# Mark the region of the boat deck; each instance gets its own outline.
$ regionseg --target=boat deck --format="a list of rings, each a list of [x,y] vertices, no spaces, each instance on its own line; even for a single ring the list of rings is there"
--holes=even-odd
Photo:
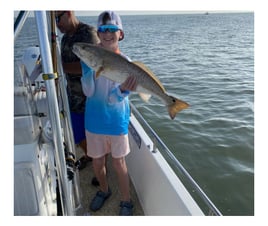
[[[103,207],[98,211],[94,212],[89,209],[89,205],[92,199],[98,190],[99,189],[90,183],[94,175],[91,161],[87,166],[87,167],[79,171],[79,175],[81,192],[81,201],[82,207],[77,211],[76,215],[81,216],[89,215],[92,216],[118,216],[119,212],[120,194],[118,187],[117,178],[112,166],[111,161],[111,156],[108,157],[108,172],[107,176],[109,185],[112,191],[112,194],[109,199],[107,199]],[[134,204],[133,213],[134,216],[143,216],[144,214],[140,204],[134,188],[130,181],[130,188],[131,198]],[[83,151],[79,148],[78,148],[77,155],[77,159],[81,158]]]

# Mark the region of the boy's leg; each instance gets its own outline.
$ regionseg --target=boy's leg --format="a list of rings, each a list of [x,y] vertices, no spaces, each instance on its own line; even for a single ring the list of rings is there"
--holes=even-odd
[[[93,161],[93,167],[94,173],[98,180],[100,185],[100,190],[104,192],[107,192],[108,190],[108,184],[106,176],[106,167],[105,160],[106,160],[105,156],[98,158],[94,158]]]
[[[92,211],[96,211],[100,209],[104,204],[107,199],[111,196],[111,191],[108,186],[107,178],[106,178],[105,155],[103,157],[97,158],[93,158],[93,166],[94,172],[100,184],[100,189],[92,200],[90,204],[90,208]]]
[[[117,174],[119,185],[122,197],[122,201],[130,201],[129,183],[129,178],[126,164],[125,159],[125,157],[120,157],[122,158],[113,158],[113,166]]]

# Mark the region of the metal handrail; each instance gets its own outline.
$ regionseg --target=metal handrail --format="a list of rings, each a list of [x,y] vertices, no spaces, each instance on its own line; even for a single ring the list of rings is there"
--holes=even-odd
[[[57,167],[56,168],[59,181],[59,190],[60,188],[63,215],[74,215],[72,206],[71,194],[68,182],[67,175],[67,170],[65,162],[65,155],[62,136],[58,103],[56,93],[56,89],[54,79],[45,80],[46,90],[48,102],[49,116],[51,123],[53,135],[53,140],[55,151],[55,159]],[[35,15],[39,39],[40,53],[42,57],[42,62],[43,72],[46,74],[53,74],[53,67],[48,36],[48,32],[46,12],[44,11],[35,11]]]
[[[161,146],[172,162],[177,169],[186,177],[189,182],[194,188],[202,199],[207,205],[212,212],[216,215],[221,216],[222,214],[199,186],[184,167],[169,149],[161,139],[151,127],[143,117],[139,111],[137,109],[132,103],[130,103],[132,111],[132,113],[139,118],[143,125],[147,127],[147,128],[153,137],[154,144],[154,146],[156,141],[160,146]]]
[[[66,81],[66,76],[63,70],[61,59],[60,42],[58,34],[57,35],[57,30],[55,30],[56,40],[55,39],[56,45],[57,64],[58,80],[58,84],[60,92],[59,93],[59,99],[61,100],[63,117],[64,123],[63,123],[65,139],[68,149],[68,151],[72,153],[76,156],[76,153],[75,144],[72,125],[71,120],[71,116],[69,104],[67,96]],[[75,211],[82,207],[81,201],[79,172],[77,170],[73,172],[75,175],[73,179],[73,186],[74,198],[75,198],[74,202]]]

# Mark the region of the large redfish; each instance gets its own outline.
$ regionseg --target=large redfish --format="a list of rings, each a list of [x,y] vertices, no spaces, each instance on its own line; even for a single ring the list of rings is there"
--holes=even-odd
[[[143,64],[139,62],[131,62],[122,56],[118,54],[98,46],[86,43],[75,43],[73,47],[73,51],[79,58],[96,72],[96,78],[100,75],[104,76],[113,81],[120,83],[124,82],[128,76],[136,76],[138,84],[136,90],[140,95],[143,100],[148,101],[151,95],[156,96],[164,102],[168,109],[169,114],[172,120],[174,119],[177,113],[182,110],[190,106],[185,102],[167,94],[164,87],[159,80],[150,69],[149,69]]]

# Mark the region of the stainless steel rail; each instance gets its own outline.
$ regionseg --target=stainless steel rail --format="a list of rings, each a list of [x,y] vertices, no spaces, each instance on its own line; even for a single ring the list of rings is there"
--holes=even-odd
[[[193,187],[197,192],[202,200],[205,202],[208,207],[210,211],[216,215],[221,216],[222,214],[199,186],[191,176],[188,172],[179,161],[173,154],[161,139],[156,133],[150,126],[137,109],[132,103],[130,103],[132,111],[132,112],[143,126],[147,127],[147,128],[153,137],[153,142],[157,142],[163,149],[163,150],[169,157],[172,163],[185,177],[187,180]],[[153,144],[156,145],[155,143]]]
[[[60,117],[56,91],[55,83],[54,79],[45,80],[46,90],[48,102],[49,116],[51,123],[53,135],[53,140],[55,151],[55,159],[57,167],[56,167],[59,183],[59,187],[61,195],[62,209],[63,215],[74,215],[72,201],[71,197],[72,197],[68,180],[67,175],[67,170],[65,162],[65,155],[63,143],[62,133],[60,121]],[[35,11],[35,15],[39,39],[40,52],[42,57],[42,65],[44,74],[48,74],[53,75],[53,69],[52,60],[49,42],[48,37],[48,32],[46,12],[44,11]]]
[[[58,38],[56,38],[57,55],[58,73],[58,83],[60,92],[59,93],[59,100],[61,100],[62,107],[61,107],[63,115],[63,121],[64,119],[63,126],[66,145],[68,148],[68,150],[76,156],[76,151],[74,139],[73,130],[71,122],[71,117],[69,104],[67,95],[66,82],[66,78],[65,74],[63,70],[61,59],[60,43]],[[79,171],[77,170],[73,172],[75,175],[73,179],[73,183],[74,201],[75,211],[82,207],[81,204],[80,186]],[[56,37],[58,37],[57,33],[56,32]]]

